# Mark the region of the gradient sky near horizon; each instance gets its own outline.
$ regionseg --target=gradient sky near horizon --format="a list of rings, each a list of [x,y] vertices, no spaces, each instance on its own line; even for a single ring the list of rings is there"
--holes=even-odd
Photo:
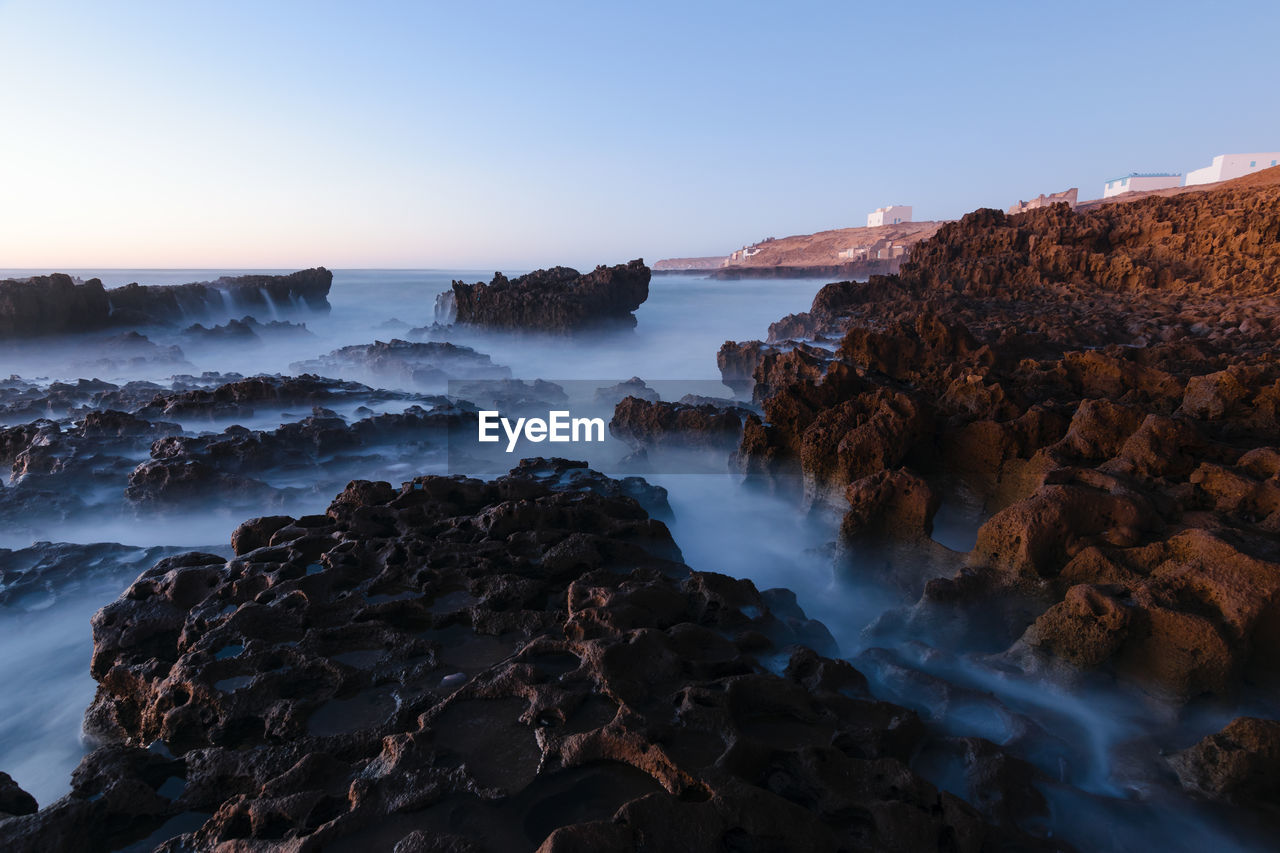
[[[1096,198],[1105,179],[1133,171],[1188,171],[1225,152],[1280,150],[1280,59],[1275,2],[1186,3],[884,2],[468,2],[87,2],[0,0],[0,266],[51,269],[130,267],[415,267],[499,269],[725,253],[760,238],[865,224],[865,212],[887,203],[914,204],[917,219],[945,218],[1073,186]]]

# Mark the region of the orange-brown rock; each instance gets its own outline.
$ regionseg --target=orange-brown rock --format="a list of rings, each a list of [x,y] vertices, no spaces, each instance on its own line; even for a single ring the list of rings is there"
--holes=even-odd
[[[843,492],[846,535],[875,526],[924,547],[920,495],[962,488],[990,513],[953,583],[931,583],[928,589],[964,608],[973,596],[1031,591],[1043,605],[1022,640],[1043,652],[1085,667],[1104,666],[1164,694],[1232,693],[1244,679],[1277,677],[1280,560],[1280,364],[1276,344],[1280,326],[1280,183],[1268,179],[1076,211],[1057,205],[1014,215],[983,209],[947,225],[916,247],[898,275],[831,284],[818,293],[811,310],[773,325],[768,342],[728,345],[739,378],[749,364],[764,417],[747,424],[738,456],[743,469],[763,476],[802,472],[810,500]],[[840,340],[834,351],[789,339]],[[903,465],[910,465],[912,501],[904,501]]]
[[[618,403],[608,426],[611,434],[638,447],[681,448],[733,448],[738,445],[742,432],[743,421],[752,412],[741,407],[710,404],[691,404],[679,402],[655,402],[628,396]]]
[[[1234,720],[1220,732],[1209,735],[1193,746],[1169,758],[1184,787],[1212,798],[1242,805],[1261,806],[1273,812],[1280,810],[1280,722],[1252,717],[1242,717]]]
[[[865,536],[894,538],[907,540],[929,536],[932,530],[932,520],[939,506],[941,497],[927,481],[905,469],[883,470],[855,481],[847,487],[846,496],[849,506],[842,523],[841,532],[846,539]]]

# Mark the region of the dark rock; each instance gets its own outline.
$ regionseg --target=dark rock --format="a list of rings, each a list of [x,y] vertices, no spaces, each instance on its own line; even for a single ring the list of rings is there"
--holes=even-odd
[[[356,398],[364,400],[385,399],[422,399],[408,394],[375,390],[359,383],[326,378],[306,373],[295,376],[258,376],[222,383],[217,381],[192,383],[197,388],[153,395],[144,406],[135,413],[142,417],[227,418],[248,417],[260,405],[287,406],[304,405],[309,406]]]
[[[264,338],[295,337],[315,337],[304,324],[285,321],[271,321],[263,323],[250,316],[245,316],[240,319],[231,319],[225,324],[212,326],[207,328],[201,324],[194,324],[183,330],[183,334],[197,342],[207,344],[224,344],[229,343],[257,345],[262,343]]]
[[[633,376],[629,379],[611,386],[597,388],[594,395],[595,402],[612,407],[619,405],[625,398],[630,397],[649,402],[656,402],[660,401],[660,395],[646,384],[641,378]]]
[[[650,271],[640,259],[611,267],[600,266],[587,275],[563,266],[540,270],[510,280],[498,272],[491,282],[470,284],[455,280],[452,285],[452,312],[457,323],[493,328],[547,331],[561,334],[598,328],[635,326],[633,313],[647,299]]]
[[[510,368],[492,363],[491,358],[470,348],[446,342],[413,342],[394,340],[366,345],[348,346],[316,359],[291,365],[291,369],[300,372],[318,371],[329,375],[346,376],[385,381],[390,380],[413,386],[441,386],[451,380],[504,379],[511,377]]]
[[[1241,716],[1234,720],[1219,733],[1209,735],[1191,747],[1170,757],[1169,761],[1176,771],[1184,787],[1213,799],[1246,806],[1263,807],[1274,812],[1280,809],[1280,721]]]
[[[224,278],[211,282],[166,286],[143,286],[132,284],[108,291],[97,278],[80,284],[64,273],[0,282],[0,339],[93,331],[115,326],[169,323],[193,314],[225,316],[224,292],[237,308],[266,306],[270,303],[286,306],[301,304],[311,310],[328,310],[327,296],[333,275],[323,267],[280,276],[256,275]]]
[[[103,744],[82,761],[69,795],[35,815],[0,822],[0,846],[19,851],[51,849],[92,828],[105,848],[177,835],[169,849],[257,848],[304,838],[309,847],[432,849],[738,849],[751,838],[777,850],[919,849],[945,837],[956,850],[1046,847],[1012,829],[998,829],[957,798],[937,790],[906,766],[926,735],[915,713],[869,698],[865,680],[849,663],[822,657],[835,643],[784,591],[758,592],[750,582],[687,569],[666,527],[626,494],[636,489],[563,460],[529,460],[490,484],[458,477],[419,477],[402,485],[353,481],[322,516],[249,522],[241,535],[270,541],[231,560],[197,553],[162,560],[95,616],[92,671],[100,686],[85,725]],[[788,662],[779,675],[766,664],[780,656]]]
[[[741,407],[722,407],[711,404],[692,405],[683,403],[667,403],[650,401],[629,395],[618,403],[609,424],[610,434],[637,447],[676,447],[731,450],[738,445],[744,420],[752,413]]]
[[[235,554],[239,556],[268,545],[272,536],[279,530],[293,523],[294,519],[288,516],[269,516],[251,519],[240,524],[232,534],[231,545]]]
[[[0,820],[4,815],[17,816],[31,814],[38,811],[38,805],[34,797],[24,790],[6,773],[0,771]]]

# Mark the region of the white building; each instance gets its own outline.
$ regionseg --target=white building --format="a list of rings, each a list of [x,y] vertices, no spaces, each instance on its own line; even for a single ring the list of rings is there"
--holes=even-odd
[[[1259,153],[1225,154],[1214,157],[1211,165],[1188,172],[1185,181],[1186,186],[1213,183],[1240,177],[1253,172],[1280,164],[1280,151]]]
[[[912,206],[892,205],[886,207],[882,207],[867,215],[867,227],[875,227],[912,221]]]
[[[1128,192],[1148,191],[1182,186],[1182,175],[1177,173],[1140,173],[1132,172],[1126,176],[1108,180],[1104,187],[1103,199],[1109,197]]]

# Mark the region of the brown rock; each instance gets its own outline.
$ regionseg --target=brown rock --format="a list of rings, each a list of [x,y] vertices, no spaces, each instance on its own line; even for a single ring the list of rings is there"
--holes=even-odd
[[[1109,660],[1125,642],[1131,616],[1131,605],[1122,600],[1125,594],[1123,588],[1079,584],[1069,589],[1063,599],[1040,615],[1023,637],[1026,642],[1081,667],[1095,667]]]
[[[239,556],[265,546],[270,542],[272,534],[293,522],[292,518],[288,516],[269,516],[251,519],[240,524],[232,533],[231,542],[234,553]]]
[[[1214,799],[1243,805],[1260,806],[1273,810],[1280,809],[1280,722],[1250,717],[1242,717],[1234,720],[1219,733],[1209,735],[1190,748],[1174,755],[1169,759],[1184,787]]]
[[[928,537],[932,531],[932,519],[940,504],[941,496],[922,478],[905,469],[882,471],[851,483],[845,493],[850,507],[844,516],[840,534],[846,538],[865,536],[880,536],[908,540]]]

